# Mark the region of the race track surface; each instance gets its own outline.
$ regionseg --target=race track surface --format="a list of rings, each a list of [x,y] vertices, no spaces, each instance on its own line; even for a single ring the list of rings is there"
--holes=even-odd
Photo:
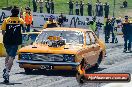
[[[18,64],[17,64],[15,59],[14,64],[14,65],[10,74],[10,83],[5,85],[5,84],[2,83],[3,80],[2,75],[2,71],[4,67],[4,57],[1,57],[0,60],[0,87],[100,87],[108,83],[86,83],[82,85],[78,84],[76,80],[75,73],[76,72],[66,71],[46,71],[42,70],[38,71],[33,71],[33,73],[28,75],[25,74],[24,70],[19,68]],[[119,38],[120,43],[116,44],[110,44],[112,43],[106,44],[107,48],[107,53],[106,57],[102,62],[98,70],[93,72],[104,73],[122,73],[122,72],[125,73],[125,72],[130,73],[132,74],[132,53],[123,53],[123,40],[121,36],[117,37]]]

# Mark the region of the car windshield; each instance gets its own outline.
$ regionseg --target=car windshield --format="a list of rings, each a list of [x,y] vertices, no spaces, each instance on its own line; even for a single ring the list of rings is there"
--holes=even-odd
[[[83,37],[83,32],[77,31],[59,31],[55,30],[57,31],[43,31],[36,39],[36,43],[45,43],[49,40],[47,38],[50,36],[58,36],[64,38],[62,39],[66,41],[66,43],[73,44],[83,44],[83,40],[84,42]]]

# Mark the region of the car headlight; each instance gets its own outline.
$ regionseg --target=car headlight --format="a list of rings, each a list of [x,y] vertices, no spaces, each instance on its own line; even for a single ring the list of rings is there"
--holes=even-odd
[[[32,59],[31,55],[32,57],[32,54],[28,54],[24,53],[22,54],[20,54],[19,57],[20,59],[25,60],[31,60]]]
[[[67,62],[75,62],[75,55],[64,54],[63,57],[64,57],[64,61]]]

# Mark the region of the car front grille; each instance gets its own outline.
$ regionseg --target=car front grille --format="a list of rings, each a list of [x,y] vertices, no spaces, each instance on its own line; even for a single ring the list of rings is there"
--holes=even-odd
[[[34,53],[21,53],[20,55],[19,53],[19,58],[23,60],[29,60],[38,61],[51,62],[51,61],[54,62],[75,62],[75,55],[73,54],[52,54],[44,53],[46,54]]]
[[[37,61],[57,61],[61,62],[64,61],[63,55],[59,54],[33,54],[32,56],[32,60]]]

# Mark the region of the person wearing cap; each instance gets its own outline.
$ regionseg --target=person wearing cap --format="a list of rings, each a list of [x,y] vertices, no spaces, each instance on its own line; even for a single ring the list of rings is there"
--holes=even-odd
[[[4,20],[1,27],[2,32],[3,36],[3,40],[4,46],[6,50],[7,55],[5,59],[5,67],[3,71],[3,75],[4,81],[5,83],[9,83],[9,74],[11,70],[13,63],[14,60],[18,49],[18,46],[22,44],[22,28],[26,27],[25,26],[24,21],[22,18],[18,17],[19,13],[19,8],[15,6],[14,6],[11,11],[12,15]]]
[[[131,40],[132,36],[132,24],[129,19],[128,16],[125,16],[125,20],[122,25],[123,25],[122,29],[124,40],[124,48],[123,52],[128,52],[126,51],[132,52],[131,50],[131,46],[132,38]]]
[[[25,22],[26,26],[26,32],[30,32],[30,28],[33,24],[33,17],[31,11],[32,10],[28,7],[25,8],[26,12],[23,13],[23,18]],[[24,30],[23,32],[25,32]]]
[[[58,27],[58,23],[54,20],[52,16],[50,16],[48,20],[48,22],[47,20],[43,27],[44,29],[49,28]]]

